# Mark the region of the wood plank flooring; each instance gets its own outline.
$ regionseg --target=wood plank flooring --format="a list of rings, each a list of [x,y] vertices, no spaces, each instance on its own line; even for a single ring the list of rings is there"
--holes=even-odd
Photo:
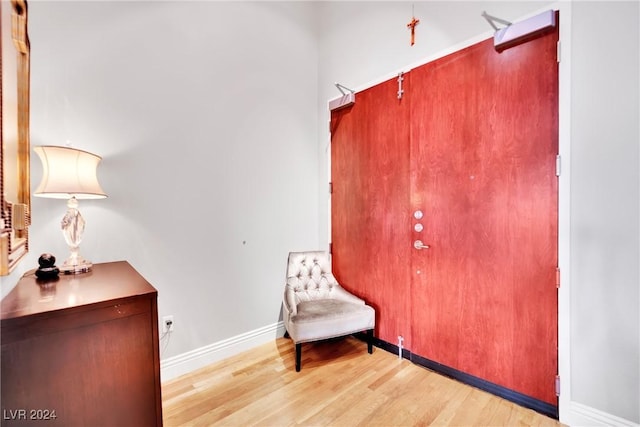
[[[282,338],[162,384],[164,425],[168,427],[187,426],[408,426],[434,425],[455,426],[562,426],[557,421],[490,394],[442,376],[378,348],[370,356],[367,352],[366,344],[354,338],[350,337],[323,342],[303,344],[302,371],[296,374],[294,346],[291,340]]]

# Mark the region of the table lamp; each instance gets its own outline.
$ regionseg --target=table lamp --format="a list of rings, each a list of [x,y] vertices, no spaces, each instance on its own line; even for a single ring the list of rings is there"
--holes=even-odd
[[[70,250],[70,255],[59,269],[66,274],[77,274],[91,271],[92,263],[84,259],[79,253],[79,246],[82,240],[85,226],[85,222],[78,210],[78,199],[98,199],[107,197],[100,185],[97,178],[97,167],[102,158],[89,152],[68,147],[54,146],[35,146],[34,151],[38,154],[43,166],[43,177],[33,196],[49,198],[67,199],[67,211],[61,222],[63,233]]]

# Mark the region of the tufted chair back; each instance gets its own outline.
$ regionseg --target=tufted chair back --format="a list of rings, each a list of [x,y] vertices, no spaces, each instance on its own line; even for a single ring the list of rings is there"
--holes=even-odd
[[[295,313],[297,304],[304,301],[323,299],[330,299],[336,297],[335,288],[340,286],[331,272],[331,262],[328,253],[323,251],[312,251],[308,252],[291,252],[289,256],[287,270],[287,278],[285,292],[285,300],[290,310]]]

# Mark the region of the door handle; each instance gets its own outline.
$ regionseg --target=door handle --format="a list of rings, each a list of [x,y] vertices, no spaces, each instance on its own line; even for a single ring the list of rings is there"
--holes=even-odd
[[[424,245],[424,243],[420,240],[415,240],[413,245],[415,249],[421,250],[422,249],[428,249],[431,247],[428,245]]]

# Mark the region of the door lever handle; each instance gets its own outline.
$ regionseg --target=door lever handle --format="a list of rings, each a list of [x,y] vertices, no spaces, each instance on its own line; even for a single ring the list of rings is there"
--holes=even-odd
[[[422,249],[428,249],[431,247],[428,245],[424,245],[422,241],[420,240],[415,240],[413,245],[415,249],[421,250]]]

